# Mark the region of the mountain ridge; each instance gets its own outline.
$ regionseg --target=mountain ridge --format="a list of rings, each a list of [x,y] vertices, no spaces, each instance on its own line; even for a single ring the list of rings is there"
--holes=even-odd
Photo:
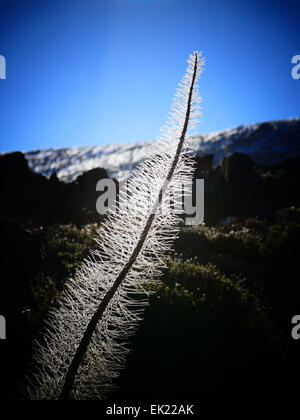
[[[213,166],[217,167],[225,156],[229,156],[236,152],[249,155],[254,162],[258,164],[269,165],[276,164],[287,158],[300,155],[300,117],[290,119],[270,121],[231,128],[206,134],[202,134],[193,136],[191,144],[197,156],[202,157],[208,155],[213,155]],[[30,169],[49,177],[54,171],[60,179],[68,182],[72,181],[85,172],[94,168],[101,167],[107,170],[109,176],[120,179],[124,177],[126,172],[133,169],[149,155],[155,146],[156,140],[123,144],[114,144],[103,146],[76,146],[68,148],[46,149],[23,152],[27,159]]]

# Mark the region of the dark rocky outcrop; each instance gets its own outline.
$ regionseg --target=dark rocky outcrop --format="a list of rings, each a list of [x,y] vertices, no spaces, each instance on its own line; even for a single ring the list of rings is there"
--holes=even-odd
[[[74,223],[79,224],[98,221],[102,218],[96,211],[96,201],[99,194],[96,190],[96,183],[100,179],[109,177],[105,170],[101,168],[93,169],[79,176],[74,182],[68,183],[61,182],[54,172],[48,180],[44,175],[34,173],[30,170],[24,155],[20,152],[16,152],[0,156],[0,215],[10,217],[25,224],[46,225],[56,222],[59,223]]]
[[[219,222],[228,217],[247,217],[258,216],[266,218],[272,217],[277,209],[300,204],[299,182],[300,174],[300,157],[290,158],[277,165],[267,166],[255,164],[247,154],[235,153],[230,156],[226,156],[216,168],[213,167],[213,155],[208,155],[204,157],[196,157],[196,161],[194,178],[205,178],[205,222],[210,224]],[[54,172],[49,179],[42,175],[31,172],[23,153],[17,152],[0,156],[0,215],[9,217],[22,223],[38,225],[48,225],[54,223],[74,223],[79,225],[97,221],[101,221],[101,217],[96,211],[96,202],[100,193],[95,190],[98,180],[108,177],[106,170],[102,168],[93,169],[77,177],[75,181],[68,183],[60,181]]]
[[[272,218],[277,210],[281,208],[300,204],[300,192],[299,188],[300,174],[300,157],[290,158],[277,165],[269,166],[258,165],[253,162],[249,156],[240,153],[236,153],[223,159],[219,166],[214,169],[212,155],[196,159],[196,168],[194,179],[199,178],[204,178],[205,192],[205,223],[216,223],[228,217],[246,217],[259,216],[265,218]]]

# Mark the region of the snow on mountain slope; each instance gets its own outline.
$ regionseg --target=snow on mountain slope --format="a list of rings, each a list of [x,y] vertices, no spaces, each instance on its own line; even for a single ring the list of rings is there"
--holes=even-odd
[[[224,156],[237,152],[248,154],[258,164],[274,164],[289,157],[300,156],[300,117],[295,119],[274,121],[238,127],[208,134],[193,136],[192,147],[198,156],[214,154],[214,166],[218,165]],[[128,144],[50,149],[24,152],[30,167],[35,172],[49,176],[55,170],[59,178],[68,181],[74,180],[79,175],[88,170],[98,167],[106,168],[110,176],[121,178],[125,171],[130,171],[138,164],[148,156],[155,146],[155,141]]]
[[[110,176],[120,177],[123,172],[129,170],[133,169],[136,165],[147,157],[153,148],[154,142],[143,142],[139,143],[126,144],[102,146],[76,147],[56,149],[47,149],[28,152],[24,152],[28,162],[29,166],[34,172],[41,173],[47,176],[56,171],[58,177],[63,180],[68,181],[76,179],[76,177],[84,172],[97,167],[101,167],[106,169]]]

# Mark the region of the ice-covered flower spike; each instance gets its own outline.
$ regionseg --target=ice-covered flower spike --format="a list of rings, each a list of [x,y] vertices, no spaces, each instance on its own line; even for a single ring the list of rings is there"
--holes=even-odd
[[[120,193],[120,206],[113,208],[100,228],[96,248],[77,270],[73,279],[68,280],[64,291],[58,300],[58,304],[49,312],[42,343],[36,342],[33,357],[36,363],[36,371],[29,376],[28,394],[31,399],[103,399],[114,386],[114,380],[124,367],[129,350],[126,345],[128,337],[135,332],[148,301],[144,288],[148,283],[158,281],[165,254],[171,249],[173,241],[178,233],[179,216],[171,209],[170,202],[182,194],[182,184],[192,179],[193,165],[188,152],[188,134],[195,124],[199,115],[200,98],[197,91],[197,83],[204,64],[202,54],[196,51],[189,57],[187,70],[177,90],[172,107],[172,112],[152,158],[144,162],[134,171],[129,181],[128,194]],[[137,299],[132,296],[144,294],[144,299]]]

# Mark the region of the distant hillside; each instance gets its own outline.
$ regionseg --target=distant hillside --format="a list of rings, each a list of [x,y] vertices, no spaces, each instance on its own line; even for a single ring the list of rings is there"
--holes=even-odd
[[[204,221],[208,224],[219,223],[231,217],[239,218],[258,217],[272,219],[280,209],[293,206],[300,207],[300,141],[300,119],[282,122],[260,124],[255,126],[243,127],[206,137],[206,141],[195,138],[194,142],[196,151],[194,179],[204,179]],[[96,202],[101,193],[96,190],[96,185],[99,180],[111,176],[120,177],[155,150],[155,142],[142,144],[99,147],[62,149],[25,153],[17,152],[0,155],[0,216],[9,217],[20,222],[38,224],[42,226],[54,223],[75,223],[79,225],[100,221],[101,217],[96,211]],[[193,186],[193,201],[196,196],[196,182]]]
[[[195,136],[193,140],[193,147],[199,157],[213,154],[213,167],[218,166],[224,156],[228,156],[236,152],[246,154],[257,164],[270,165],[282,162],[285,158],[300,156],[300,118],[267,122],[243,126],[203,135]],[[60,179],[67,181],[73,181],[81,174],[91,169],[99,167],[106,169],[110,176],[120,177],[124,171],[132,169],[149,155],[155,146],[156,141],[102,146],[78,147],[30,151],[25,153],[30,168],[35,172],[49,176],[55,171]]]

